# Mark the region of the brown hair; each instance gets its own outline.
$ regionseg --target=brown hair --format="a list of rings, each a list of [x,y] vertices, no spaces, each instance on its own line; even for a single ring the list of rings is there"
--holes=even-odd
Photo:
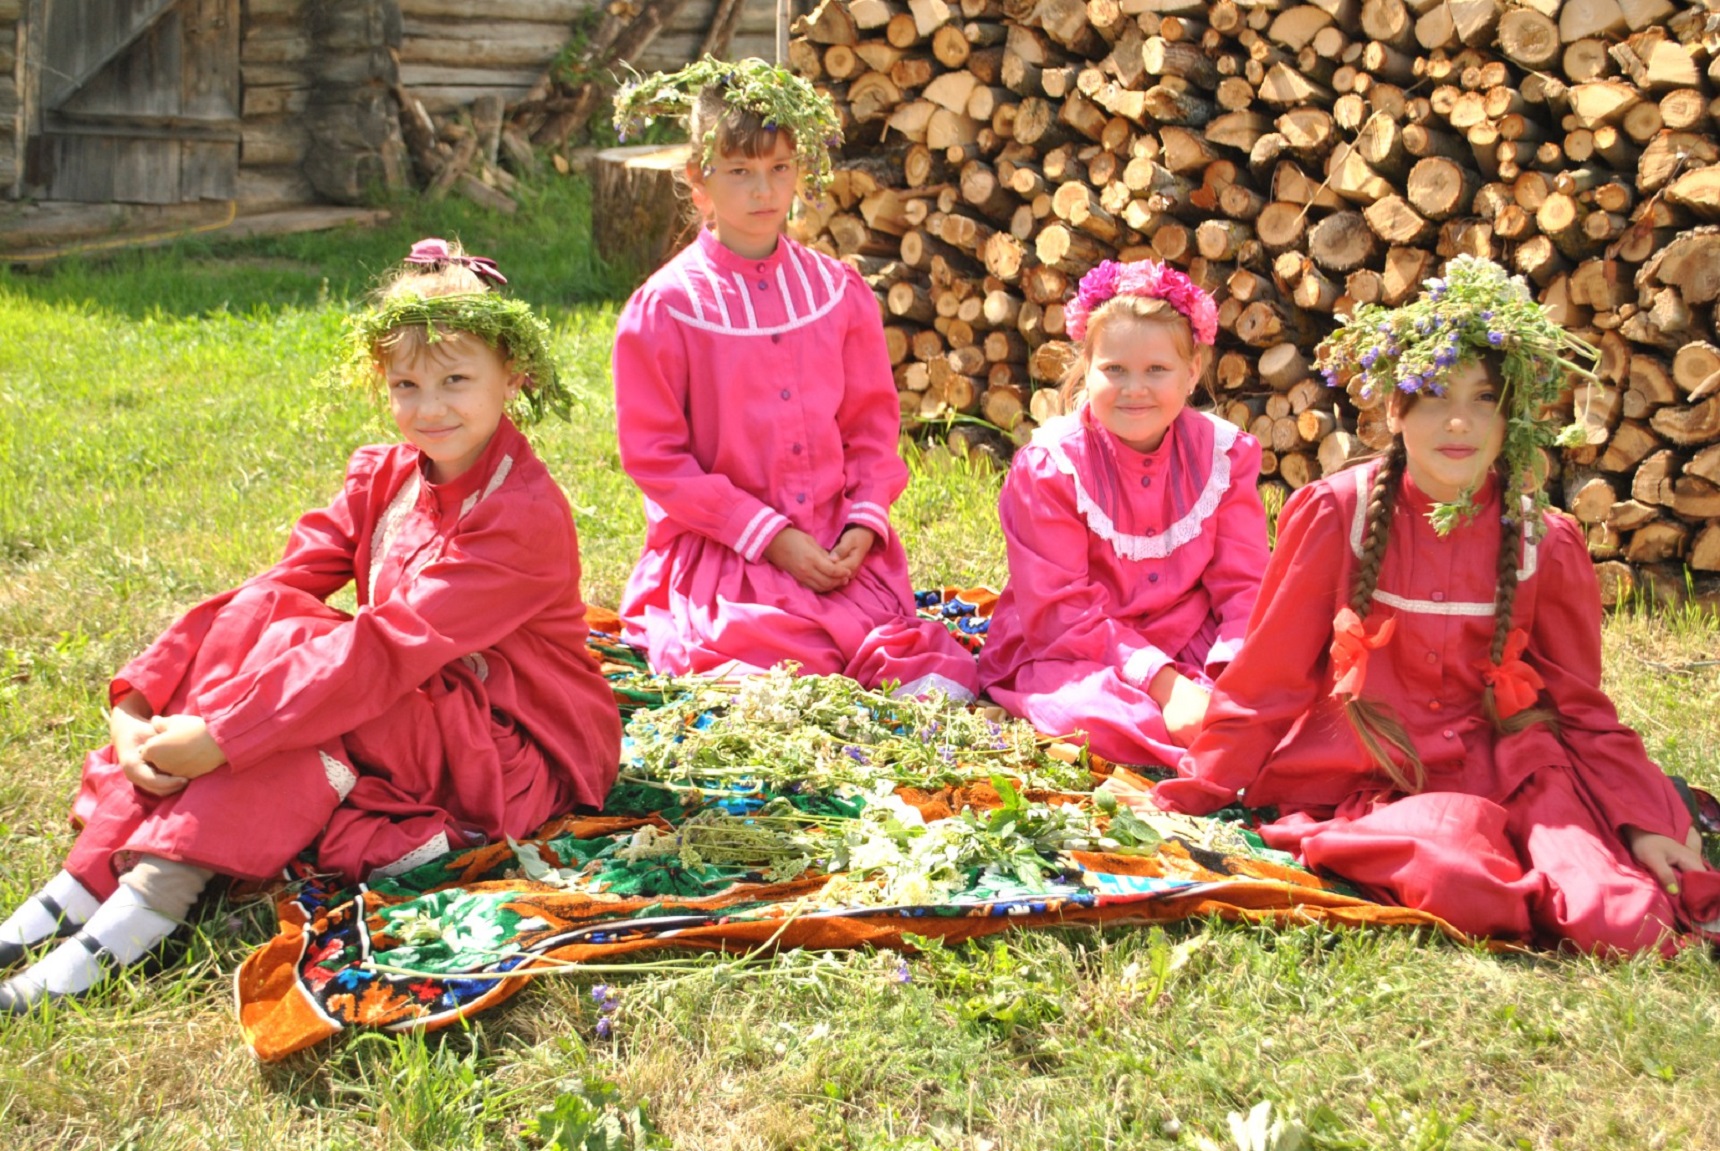
[[[1400,433],[1384,452],[1366,504],[1361,555],[1354,572],[1348,605],[1364,621],[1370,613],[1407,457]],[[1396,786],[1408,793],[1419,792],[1425,784],[1425,769],[1397,713],[1387,704],[1352,696],[1345,701],[1345,712],[1365,750]],[[1518,558],[1524,544],[1527,522],[1508,523],[1503,520],[1496,572],[1493,633],[1490,648],[1490,662],[1499,664],[1511,628],[1518,581]],[[1506,735],[1543,722],[1557,729],[1557,713],[1545,708],[1528,709],[1502,720],[1498,715],[1494,687],[1488,683],[1483,691],[1482,711],[1496,731]],[[1394,392],[1390,402],[1400,416],[1416,403],[1421,394]],[[1502,459],[1494,464],[1504,500],[1512,497],[1511,479]],[[1482,361],[1492,379],[1498,383],[1501,367],[1498,356],[1488,355]],[[1403,758],[1402,766],[1392,758],[1387,748],[1395,748]]]
[[[689,136],[694,143],[696,157],[701,143],[712,131],[712,154],[719,157],[738,153],[748,158],[756,158],[774,151],[779,136],[787,139],[792,148],[795,144],[795,136],[790,128],[766,128],[764,120],[759,113],[729,104],[725,97],[725,86],[713,83],[702,90],[688,113]]]
[[[1078,355],[1060,380],[1059,390],[1067,406],[1072,408],[1082,392],[1092,361],[1092,349],[1099,333],[1118,317],[1129,317],[1140,321],[1164,325],[1174,332],[1179,352],[1187,359],[1201,358],[1201,370],[1198,382],[1205,383],[1213,367],[1212,351],[1197,344],[1190,321],[1169,302],[1159,298],[1119,294],[1096,308],[1088,320],[1085,338],[1078,346]]]

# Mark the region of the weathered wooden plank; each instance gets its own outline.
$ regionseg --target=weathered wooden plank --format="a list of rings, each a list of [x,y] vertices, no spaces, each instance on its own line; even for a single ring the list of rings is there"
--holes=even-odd
[[[181,79],[185,65],[181,13],[176,10],[163,14],[157,23],[142,32],[136,41],[119,51],[74,92],[63,93],[61,100],[44,100],[47,108],[61,107],[70,112],[102,114],[127,112],[150,115],[176,115],[182,110]],[[48,84],[45,68],[44,89]]]
[[[202,199],[227,200],[236,197],[239,144],[185,140],[177,146],[181,149],[180,170],[180,199],[186,201]]]
[[[287,166],[302,163],[309,149],[309,131],[305,124],[297,119],[273,122],[249,121],[244,124],[238,163],[250,167]]]
[[[245,29],[247,34],[252,27],[262,24],[301,23],[307,15],[309,7],[308,0],[245,0]]]
[[[468,65],[480,68],[545,67],[568,42],[569,31],[565,26],[536,23],[486,23],[480,28],[467,24],[408,21],[399,51],[401,64],[423,64]]]
[[[22,0],[0,0],[0,26],[8,32],[12,30],[9,26],[14,24],[22,18]]]
[[[44,133],[39,144],[47,156],[46,170],[52,173],[51,190],[52,198],[76,201],[167,204],[179,202],[180,151],[176,141],[89,135],[61,135]]]
[[[311,39],[303,26],[270,25],[246,28],[240,51],[241,62],[245,64],[285,63],[305,60],[311,55]]]
[[[420,87],[462,87],[478,89],[524,86],[530,87],[542,73],[541,67],[505,68],[466,68],[428,64],[408,64],[403,62],[400,69],[400,82],[417,96]]]
[[[632,62],[640,72],[681,68],[697,53],[702,43],[703,31],[672,34],[664,33],[653,40],[648,49]],[[770,60],[775,53],[774,31],[771,36],[737,34],[731,46],[730,57],[735,58],[754,56]]]
[[[54,108],[79,89],[106,64],[133,44],[174,6],[175,0],[59,0],[46,8],[44,35],[43,101],[46,106]]]
[[[242,114],[246,119],[276,115],[293,114],[304,112],[309,102],[310,86],[306,85],[260,87],[248,87],[243,94]]]
[[[334,84],[358,84],[368,82],[374,78],[370,60],[360,57],[315,60],[316,82]],[[243,63],[240,68],[243,85],[285,85],[308,83],[308,65]]]
[[[16,64],[15,35],[15,29],[0,23],[0,77],[4,77],[8,82],[12,81]]]
[[[250,211],[283,206],[318,202],[319,198],[300,167],[252,167],[240,166],[236,182],[236,197],[243,210]]]
[[[238,116],[240,109],[238,61],[240,20],[238,0],[182,0],[181,11],[184,23],[183,70],[181,77],[181,107],[185,115],[204,118]]]
[[[467,20],[474,24],[490,21],[524,21],[569,24],[589,12],[602,7],[598,0],[489,0],[480,9],[469,0],[400,0],[399,9],[408,22],[416,18],[451,18]]]
[[[457,85],[411,85],[412,93],[430,113],[440,113],[468,107],[480,96],[489,95],[501,96],[505,104],[512,104],[524,99],[530,91],[536,77],[535,73],[531,81],[514,85],[469,86]]]

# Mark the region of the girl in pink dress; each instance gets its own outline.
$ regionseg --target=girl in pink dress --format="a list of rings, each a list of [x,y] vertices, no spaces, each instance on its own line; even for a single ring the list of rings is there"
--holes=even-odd
[[[576,803],[600,806],[617,771],[621,728],[609,688],[587,650],[576,532],[566,499],[507,413],[530,419],[566,406],[542,322],[523,304],[489,290],[503,279],[492,263],[435,240],[421,242],[372,310],[353,323],[347,375],[383,386],[404,443],[359,448],[334,502],[299,519],[280,563],[192,609],[111,681],[110,745],[88,756],[73,815],[81,830],[62,871],[0,926],[0,962],[15,964],[34,945],[71,933],[71,938],[0,987],[0,1007],[15,1013],[90,989],[113,968],[140,960],[176,928],[212,874],[266,880],[314,843],[319,867],[357,881],[395,874],[457,848],[530,830]],[[349,616],[324,601],[355,582],[358,610]]]
[[[1614,953],[1679,947],[1684,929],[1720,931],[1720,875],[1706,867],[1684,803],[1601,689],[1601,606],[1583,534],[1573,521],[1545,510],[1543,449],[1554,441],[1544,407],[1560,394],[1572,353],[1593,351],[1562,331],[1497,264],[1460,256],[1418,302],[1392,311],[1364,306],[1321,350],[1331,383],[1362,377],[1365,391],[1388,390],[1393,442],[1381,458],[1302,488],[1287,502],[1247,643],[1217,684],[1205,724],[1172,780],[1157,785],[1152,798],[1163,809],[1203,814],[1238,801],[1279,811],[1263,832],[1267,842],[1395,902],[1431,912],[1469,933]]]
[[[746,674],[794,660],[805,673],[846,675],[871,688],[889,680],[910,694],[934,687],[957,699],[972,699],[976,684],[973,660],[941,625],[916,618],[904,551],[888,512],[907,485],[908,471],[898,453],[899,409],[875,296],[855,270],[781,235],[804,169],[816,178],[829,170],[825,142],[837,129],[830,103],[797,76],[755,60],[731,64],[708,59],[681,72],[649,79],[617,96],[618,123],[689,106],[690,135],[703,152],[688,164],[686,177],[707,227],[631,298],[618,324],[613,360],[621,462],[646,497],[645,547],[620,604],[627,640],[646,648],[653,669],[678,674]]]
[[[1106,261],[1083,277],[1077,296],[1066,308],[1067,326],[1081,351],[1063,386],[1083,399],[1073,414],[1045,423],[1016,456],[1000,496],[1000,516],[1008,548],[1009,581],[997,604],[980,660],[982,688],[993,700],[1048,734],[1083,733],[1094,752],[1118,762],[1171,765],[1199,727],[1214,676],[1236,655],[1267,557],[1264,512],[1255,486],[1261,457],[1257,441],[1231,424],[1185,405],[1209,363],[1217,325],[1213,300],[1179,271],[1150,262],[1122,264]]]

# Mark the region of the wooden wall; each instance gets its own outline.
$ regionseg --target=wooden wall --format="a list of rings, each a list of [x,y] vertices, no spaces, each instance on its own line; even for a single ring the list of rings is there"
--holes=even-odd
[[[24,129],[22,103],[22,64],[25,54],[22,50],[22,0],[0,0],[0,198],[16,197],[20,170]]]
[[[468,0],[398,0],[403,32],[399,53],[399,80],[432,112],[470,105],[480,95],[497,94],[509,105],[523,99],[571,37],[572,27],[599,6],[598,0],[494,0],[480,5]]]
[[[668,23],[634,65],[642,72],[680,68],[696,56],[713,19],[717,0],[689,0],[673,20]],[[776,0],[743,0],[741,16],[727,57],[735,59],[751,57],[773,60],[775,49]],[[792,0],[791,16],[806,11],[811,5],[802,0]]]
[[[318,197],[301,169],[310,144],[306,115],[312,83],[309,65],[311,39],[306,26],[306,0],[244,0],[240,57],[243,124],[237,199],[246,204],[274,205],[315,201]]]

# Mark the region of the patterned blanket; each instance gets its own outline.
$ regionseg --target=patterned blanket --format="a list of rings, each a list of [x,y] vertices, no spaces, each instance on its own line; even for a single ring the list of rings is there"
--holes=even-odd
[[[1154,815],[1151,823],[1162,840],[1151,852],[1066,851],[1031,890],[980,875],[971,886],[926,904],[880,906],[844,902],[841,877],[803,871],[790,877],[670,855],[639,855],[638,843],[683,827],[715,802],[639,785],[621,785],[599,815],[571,815],[552,822],[529,841],[455,852],[381,883],[342,888],[305,873],[278,895],[279,932],[245,961],[236,975],[238,1010],[246,1038],[261,1059],[277,1060],[351,1028],[439,1029],[509,999],[540,971],[670,949],[740,953],[789,948],[911,948],[916,937],[956,942],[1009,929],[1164,922],[1213,914],[1236,919],[1429,927],[1461,939],[1454,929],[1425,913],[1375,903],[1265,847],[1237,810],[1214,818]],[[594,612],[592,649],[610,677],[624,713],[658,702],[639,685],[643,660],[615,638],[613,617]],[[919,595],[919,608],[977,648],[995,595],[946,589]],[[896,797],[928,822],[995,809],[1005,800],[989,785],[951,790],[898,789]],[[1119,768],[1107,789],[1125,798],[1151,784]],[[1091,794],[1027,793],[1044,803],[1091,803]],[[858,807],[826,796],[821,815],[855,817]]]

